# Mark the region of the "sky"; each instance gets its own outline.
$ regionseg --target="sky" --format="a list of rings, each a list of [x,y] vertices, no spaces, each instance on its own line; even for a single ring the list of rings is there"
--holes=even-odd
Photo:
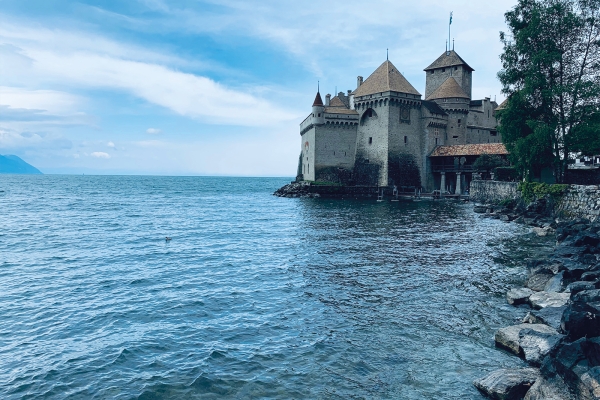
[[[310,112],[319,81],[322,95],[356,88],[356,76],[367,78],[386,58],[386,48],[390,59],[420,93],[424,93],[425,68],[444,52],[448,34],[449,13],[453,10],[452,35],[456,51],[473,69],[473,97],[503,100],[496,74],[501,69],[499,32],[506,29],[503,16],[517,1],[476,2],[471,0],[393,0],[308,2],[281,0],[250,1],[136,0],[71,1],[61,0],[0,0],[0,154],[15,154],[46,173],[73,174],[118,174],[252,176],[294,176],[300,148],[299,124]]]

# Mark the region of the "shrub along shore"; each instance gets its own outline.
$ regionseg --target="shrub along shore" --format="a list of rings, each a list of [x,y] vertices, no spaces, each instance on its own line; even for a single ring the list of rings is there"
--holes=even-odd
[[[498,205],[475,205],[474,211],[490,217],[529,225],[540,236],[554,235],[557,239],[553,253],[527,261],[528,278],[523,287],[513,288],[506,295],[508,303],[524,308],[522,323],[498,329],[495,335],[496,346],[524,359],[531,367],[516,369],[500,369],[474,381],[474,385],[484,394],[494,399],[510,400],[515,399],[538,400],[600,399],[600,220],[592,221],[582,218],[563,220],[557,219],[552,214],[553,193],[548,193],[536,200],[536,193],[531,193],[530,203],[521,199],[506,201]]]

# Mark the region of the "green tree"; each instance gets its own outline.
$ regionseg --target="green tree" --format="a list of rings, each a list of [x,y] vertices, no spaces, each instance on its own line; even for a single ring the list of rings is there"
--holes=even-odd
[[[484,171],[488,172],[498,167],[506,166],[507,164],[503,158],[497,155],[492,155],[484,153],[477,158],[473,164],[473,169],[480,171]]]
[[[504,142],[511,153],[510,159],[523,176],[528,177],[530,171],[546,166],[553,167],[555,177],[558,182],[563,182],[569,157],[576,153],[592,153],[599,149],[597,138],[600,133],[600,33],[600,0],[519,0],[517,5],[504,15],[510,32],[499,34],[505,49],[500,57],[503,67],[498,76],[508,100],[504,108],[497,113],[502,123],[499,128]]]

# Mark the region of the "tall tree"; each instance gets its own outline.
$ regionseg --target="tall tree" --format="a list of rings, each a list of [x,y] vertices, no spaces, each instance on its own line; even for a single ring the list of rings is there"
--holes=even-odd
[[[600,148],[598,140],[589,140],[600,136],[600,0],[519,0],[518,4],[504,15],[509,29],[508,33],[500,32],[500,38],[505,48],[500,57],[503,67],[498,76],[508,100],[504,108],[498,112],[501,122],[500,131],[511,155],[511,160],[526,177],[531,170],[545,166],[553,167],[556,181],[563,182],[569,157],[576,153],[591,153]]]

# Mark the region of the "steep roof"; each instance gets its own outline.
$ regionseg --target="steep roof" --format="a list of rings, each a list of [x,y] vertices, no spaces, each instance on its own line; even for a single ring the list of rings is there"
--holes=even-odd
[[[377,68],[363,83],[363,84],[354,91],[354,95],[357,97],[381,92],[392,91],[416,95],[420,96],[420,94],[397,69],[389,60],[387,60]]]
[[[349,109],[346,105],[339,97],[340,96],[335,96],[330,102],[329,106],[325,108],[325,113],[350,114],[348,115],[357,114],[358,114],[357,111]]]
[[[455,77],[448,77],[442,84],[442,85],[435,90],[426,100],[440,99],[445,98],[470,98],[454,78]]]
[[[356,110],[352,110],[344,107],[326,107],[325,109],[325,113],[332,114],[343,114],[354,115],[358,115],[358,113]]]
[[[321,97],[320,92],[317,92],[315,99],[313,103],[313,106],[322,106],[324,105]]]
[[[329,106],[332,107],[346,107],[346,106],[343,101],[338,97],[340,96],[336,96],[332,99],[331,100]]]
[[[467,69],[471,71],[475,70],[467,64],[454,50],[450,50],[452,51],[446,52],[446,51],[428,67],[424,69],[424,72],[429,70],[462,65]]]
[[[507,98],[494,110],[501,110],[505,109],[508,103],[508,98]]]
[[[446,115],[446,112],[436,103],[432,101],[422,101],[422,105],[429,110],[432,114]]]
[[[486,154],[503,155],[507,155],[509,154],[503,143],[489,143],[487,144],[477,144],[457,145],[439,146],[435,148],[429,157],[458,156],[469,156]]]

